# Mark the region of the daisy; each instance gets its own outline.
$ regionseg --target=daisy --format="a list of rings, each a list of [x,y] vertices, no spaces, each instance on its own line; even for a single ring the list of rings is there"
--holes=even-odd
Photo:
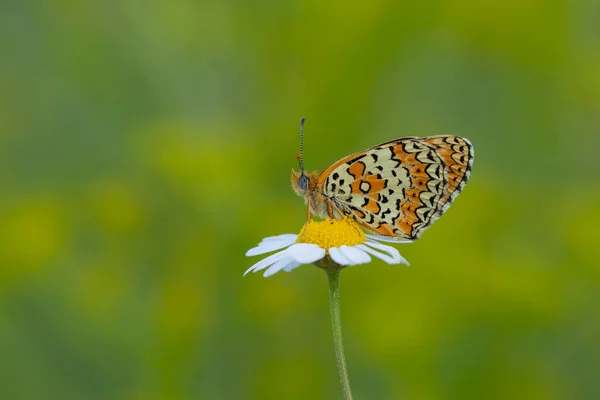
[[[409,264],[394,247],[386,245],[379,242],[407,243],[411,241],[406,240],[367,234],[352,220],[348,218],[340,220],[308,221],[302,229],[299,235],[293,234],[286,234],[265,238],[258,245],[247,252],[245,256],[254,256],[281,250],[266,257],[249,268],[244,274],[266,270],[263,276],[268,277],[282,270],[288,272],[302,265],[315,263],[319,266],[323,266],[332,261],[342,267],[367,263],[371,261],[371,255],[390,264]]]
[[[345,360],[341,330],[339,292],[339,278],[340,272],[344,267],[371,262],[372,255],[390,264],[408,263],[399,253],[397,249],[379,242],[407,243],[411,241],[400,239],[367,234],[351,219],[345,218],[341,220],[327,219],[319,222],[308,221],[304,226],[299,234],[286,234],[263,239],[258,246],[250,249],[245,256],[254,256],[277,251],[258,262],[248,269],[244,274],[265,270],[264,277],[268,277],[282,270],[288,272],[304,264],[313,264],[323,269],[327,273],[329,285],[329,299],[335,352],[342,390],[346,399],[352,399],[348,373]]]

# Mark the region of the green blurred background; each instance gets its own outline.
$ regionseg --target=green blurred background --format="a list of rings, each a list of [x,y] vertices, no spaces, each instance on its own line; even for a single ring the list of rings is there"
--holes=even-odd
[[[305,207],[290,189],[290,169],[296,166],[298,117],[306,115],[305,160],[308,168],[321,170],[344,155],[403,136],[451,133],[468,137],[476,147],[472,179],[450,210],[417,243],[397,246],[412,265],[408,268],[374,262],[342,273],[342,320],[351,381],[356,399],[600,399],[600,260],[598,247],[600,216],[600,4],[597,0],[527,1],[342,2],[212,1],[1,1],[0,6],[0,399],[334,399],[340,396],[330,328],[325,274],[310,265],[266,279],[241,274],[258,259],[243,254],[265,236],[298,232],[305,219]]]

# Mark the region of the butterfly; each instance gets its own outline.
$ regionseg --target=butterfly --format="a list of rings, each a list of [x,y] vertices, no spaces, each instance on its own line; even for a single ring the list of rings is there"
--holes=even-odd
[[[292,189],[306,200],[308,220],[313,214],[323,218],[339,219],[350,217],[363,227],[378,235],[410,240],[414,240],[447,210],[465,186],[470,176],[473,162],[473,147],[467,139],[458,136],[442,135],[423,137],[408,137],[396,139],[347,156],[337,161],[320,173],[314,172],[307,175],[304,170],[302,150],[302,134],[305,118],[300,121],[300,153],[297,157],[300,165],[300,172],[292,171]]]

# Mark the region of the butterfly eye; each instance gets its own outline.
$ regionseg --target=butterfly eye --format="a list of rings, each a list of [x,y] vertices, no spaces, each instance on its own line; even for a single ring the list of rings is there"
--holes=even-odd
[[[298,187],[299,189],[304,191],[307,189],[308,183],[308,176],[304,175],[301,175],[298,182]]]

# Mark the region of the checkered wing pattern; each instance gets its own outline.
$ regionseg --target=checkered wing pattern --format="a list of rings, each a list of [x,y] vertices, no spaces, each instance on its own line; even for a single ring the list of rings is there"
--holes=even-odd
[[[473,160],[473,148],[468,140],[460,137],[448,135],[440,135],[422,138],[413,137],[398,139],[346,157],[333,164],[319,175],[318,182],[325,200],[331,203],[332,207],[353,218],[361,225],[379,235],[392,236],[414,240],[443,213],[448,209],[468,181]]]

